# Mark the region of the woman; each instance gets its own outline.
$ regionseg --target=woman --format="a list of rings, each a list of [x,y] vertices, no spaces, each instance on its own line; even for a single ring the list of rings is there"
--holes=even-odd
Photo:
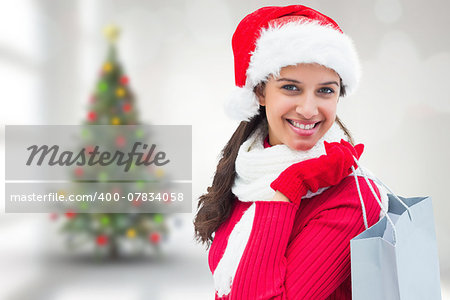
[[[380,207],[363,178],[353,176],[361,173],[353,160],[362,154],[363,144],[353,146],[351,135],[336,115],[338,98],[355,90],[359,75],[359,64],[352,42],[332,19],[308,7],[293,5],[284,7],[264,7],[246,16],[237,27],[232,42],[235,61],[236,89],[226,108],[229,115],[242,121],[223,151],[212,184],[207,194],[200,196],[198,213],[194,222],[197,239],[211,247],[209,251],[209,264],[214,278],[216,299],[351,299],[350,260],[350,240],[370,226],[376,223],[382,215]],[[372,185],[386,207],[386,194],[371,181]],[[355,180],[359,180],[363,202],[359,198]],[[367,220],[363,218],[363,208],[367,214]]]

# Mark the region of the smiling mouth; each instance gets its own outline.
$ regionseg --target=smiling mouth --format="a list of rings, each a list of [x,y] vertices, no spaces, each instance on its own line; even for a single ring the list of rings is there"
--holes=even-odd
[[[318,122],[311,124],[302,124],[292,120],[288,119],[286,120],[293,126],[300,129],[306,130],[310,130],[315,128],[320,122]]]

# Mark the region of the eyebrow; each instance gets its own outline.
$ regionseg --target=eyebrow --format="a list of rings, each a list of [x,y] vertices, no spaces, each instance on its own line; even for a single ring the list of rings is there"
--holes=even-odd
[[[284,78],[280,78],[276,80],[277,82],[281,81],[285,81],[301,84],[302,82],[292,79]],[[327,85],[334,84],[338,86],[339,88],[339,83],[335,81],[329,81],[327,82],[319,83],[319,85]]]

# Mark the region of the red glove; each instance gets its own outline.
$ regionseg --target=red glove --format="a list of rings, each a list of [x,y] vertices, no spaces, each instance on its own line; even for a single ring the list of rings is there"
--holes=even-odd
[[[364,144],[359,144],[354,147],[348,142],[341,139],[340,143],[334,142],[332,143],[324,142],[325,148],[327,154],[319,157],[303,161],[292,165],[283,171],[270,185],[272,189],[280,191],[285,196],[292,202],[299,204],[301,199],[308,191],[315,192],[320,188],[336,185],[344,178],[352,172],[351,167],[358,168],[353,158],[354,155],[358,160],[362,153],[364,148]]]

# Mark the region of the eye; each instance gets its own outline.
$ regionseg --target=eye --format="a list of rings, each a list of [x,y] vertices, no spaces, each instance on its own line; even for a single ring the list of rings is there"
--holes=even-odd
[[[290,91],[298,91],[299,89],[294,85],[286,85],[282,86],[282,90],[283,89]]]
[[[331,88],[327,87],[324,87],[319,89],[319,93],[328,94],[333,94],[334,92],[335,91]]]

